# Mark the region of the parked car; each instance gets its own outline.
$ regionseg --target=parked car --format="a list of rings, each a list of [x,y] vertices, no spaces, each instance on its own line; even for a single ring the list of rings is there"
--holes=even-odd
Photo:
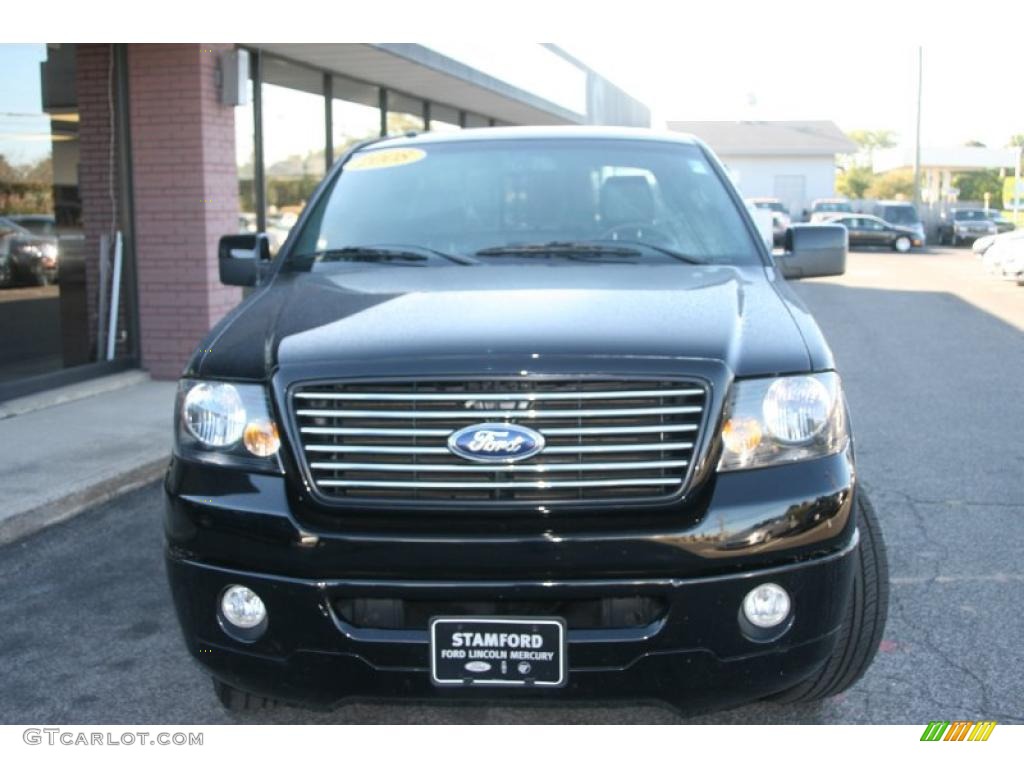
[[[38,285],[46,285],[56,281],[58,270],[58,245],[56,237],[37,236],[16,222],[10,217],[0,217],[0,288],[26,282]]]
[[[885,200],[876,202],[872,208],[872,214],[892,225],[909,229],[915,232],[923,245],[926,241],[926,235],[924,225],[915,206],[911,202],[901,201],[890,201]]]
[[[985,211],[989,219],[995,223],[998,233],[1003,233],[1012,231],[1016,229],[1015,223],[1006,217],[1002,211],[991,209]]]
[[[822,221],[843,226],[848,230],[850,247],[886,247],[905,254],[913,247],[923,247],[924,238],[916,231],[910,228],[893,225],[876,216],[864,214],[832,214],[831,217],[823,218]]]
[[[1005,260],[1015,254],[1021,242],[1024,242],[1024,232],[1012,231],[995,237],[990,245],[981,256],[982,264],[988,272],[998,275],[1007,274]]]
[[[757,197],[750,198],[749,202],[759,209],[771,211],[772,219],[773,246],[783,246],[786,231],[792,223],[789,211],[781,200],[775,198]]]
[[[247,212],[240,212],[238,215],[238,233],[254,233],[258,231],[257,218],[255,213]]]
[[[995,253],[1000,273],[1005,277],[1015,280],[1018,285],[1024,285],[1024,238],[1012,238],[997,244],[990,251]]]
[[[809,220],[812,223],[816,223],[825,219],[836,213],[853,213],[853,209],[851,203],[847,200],[843,198],[826,198],[824,199],[816,199],[812,203]]]
[[[1001,234],[989,235],[981,237],[974,241],[972,248],[973,252],[979,257],[983,257],[992,246],[1007,239],[1011,239],[1024,238],[1024,229],[1015,229]]]
[[[973,241],[977,238],[998,233],[996,225],[987,215],[984,210],[971,208],[950,208],[942,216],[938,229],[938,236],[940,244],[958,245],[962,242]]]
[[[381,139],[355,147],[327,173],[276,260],[263,233],[224,236],[219,253],[221,281],[255,288],[197,348],[180,381],[166,494],[167,573],[187,647],[212,674],[218,698],[229,708],[262,707],[275,700],[330,705],[344,698],[392,696],[470,699],[659,698],[691,711],[765,698],[797,702],[831,696],[855,683],[872,661],[884,629],[888,590],[886,556],[876,515],[855,470],[847,406],[831,351],[813,317],[781,277],[835,275],[845,269],[847,234],[841,226],[793,226],[787,254],[773,259],[719,160],[696,138],[607,128],[482,129]]]

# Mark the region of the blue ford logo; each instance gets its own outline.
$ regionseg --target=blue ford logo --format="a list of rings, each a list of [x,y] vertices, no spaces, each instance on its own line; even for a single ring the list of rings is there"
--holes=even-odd
[[[453,433],[448,439],[448,448],[454,454],[468,460],[480,462],[512,462],[524,460],[538,454],[545,446],[545,439],[539,432],[520,425],[505,423],[483,423],[466,427]]]

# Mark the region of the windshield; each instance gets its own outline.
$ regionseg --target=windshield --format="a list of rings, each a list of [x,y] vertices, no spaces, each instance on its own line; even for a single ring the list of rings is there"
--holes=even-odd
[[[787,211],[785,207],[781,202],[773,201],[753,201],[756,208],[782,213],[786,213]]]
[[[909,206],[885,206],[880,211],[880,216],[888,222],[893,224],[902,225],[909,225],[919,223],[920,220],[915,207]]]
[[[56,234],[56,228],[54,224],[51,220],[38,218],[21,218],[18,222],[24,229],[34,234],[44,236]]]
[[[26,235],[31,234],[28,230],[12,220],[5,217],[0,217],[0,236],[15,235]]]
[[[831,201],[827,202],[819,202],[814,204],[813,210],[816,212],[852,212],[852,208],[850,204],[845,202],[838,202]]]
[[[638,245],[644,258],[659,258],[657,248],[685,255],[694,261],[736,264],[760,264],[757,246],[725,185],[700,149],[692,145],[638,140],[504,139],[431,143],[387,149],[369,148],[350,159],[311,213],[290,252],[294,268],[309,268],[309,256],[357,248],[422,249],[453,256],[506,255],[511,246],[559,245],[553,252],[579,256],[579,248],[566,250],[566,244]]]
[[[954,213],[954,218],[957,220],[979,220],[983,221],[988,219],[983,210],[959,210]]]

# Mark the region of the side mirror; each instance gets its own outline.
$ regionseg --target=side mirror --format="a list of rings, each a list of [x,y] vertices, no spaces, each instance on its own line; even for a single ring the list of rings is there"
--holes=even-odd
[[[794,224],[787,231],[785,241],[785,253],[778,257],[778,266],[786,279],[795,278],[844,275],[848,245],[848,233],[844,226],[837,224]]]
[[[218,259],[220,281],[225,285],[246,286],[255,286],[260,284],[264,266],[270,262],[269,240],[264,233],[225,235],[219,240]]]

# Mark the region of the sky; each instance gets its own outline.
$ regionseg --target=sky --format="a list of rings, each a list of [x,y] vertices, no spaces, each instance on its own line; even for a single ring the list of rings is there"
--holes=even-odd
[[[40,94],[40,64],[46,57],[45,44],[0,44],[0,152],[13,164],[32,163],[50,155],[50,123],[48,117],[41,113]]]
[[[292,42],[356,42],[370,40],[445,41],[440,47],[497,51],[503,44],[541,40],[556,42],[651,107],[656,126],[673,119],[832,119],[843,129],[892,129],[909,145],[914,135],[918,44],[924,44],[923,145],[946,146],[977,140],[994,147],[1004,146],[1012,133],[1024,133],[1024,72],[1021,54],[1024,0],[988,0],[974,7],[931,0],[861,0],[848,4],[806,0],[685,0],[518,0],[514,3],[484,3],[479,0],[388,0],[384,16],[376,5],[297,0],[282,24],[279,0],[249,0],[242,16],[233,5],[199,0],[177,0],[175,10],[155,26],[146,12],[113,14],[85,13],[79,0],[49,0],[46,30],[48,38],[98,42],[112,39],[157,42],[203,39],[256,41],[271,37]],[[34,6],[14,3],[0,32],[0,40],[38,27]],[[536,51],[504,70],[516,79],[533,67],[544,68]],[[15,76],[0,60],[0,92],[33,80]],[[115,5],[114,0],[101,0],[93,5]],[[329,26],[306,23],[312,17]]]
[[[917,77],[917,45],[884,43],[876,53],[865,49],[865,44],[837,40],[788,46],[766,36],[762,43],[746,41],[740,46],[722,46],[717,39],[710,43],[690,42],[676,46],[625,41],[611,45],[599,40],[561,44],[565,49],[651,107],[655,125],[663,127],[666,120],[740,120],[831,119],[845,131],[857,129],[892,129],[904,144],[914,143]],[[922,145],[927,146],[957,146],[974,139],[993,147],[1004,147],[1012,134],[1024,132],[1024,77],[1019,58],[999,54],[999,44],[979,41],[923,47]],[[1008,66],[1004,74],[999,71],[1000,62]]]
[[[886,40],[865,46],[863,34],[800,35],[801,45],[787,45],[779,34],[750,35],[749,31],[730,45],[719,35],[695,35],[691,30],[671,41],[625,35],[614,39],[598,34],[558,44],[650,107],[656,128],[671,120],[730,120],[829,119],[844,129],[891,129],[903,144],[913,143],[917,84],[917,45]],[[1001,52],[1000,45],[976,38],[954,43],[939,41],[924,45],[922,140],[924,146],[956,146],[975,139],[993,147],[1004,147],[1012,133],[1024,133],[1024,80],[1019,59]],[[39,112],[39,62],[45,55],[44,45],[0,45],[0,150],[16,162],[31,162],[49,153],[48,122]],[[491,56],[491,70],[504,62],[506,76],[531,82],[534,89],[555,71],[535,45],[536,61],[523,58],[522,51],[532,47],[477,36],[429,46],[459,52],[462,58]],[[322,117],[309,121],[309,137],[293,130],[277,131],[276,111],[292,112],[296,106],[283,99],[267,99],[267,153],[275,158],[308,151],[321,127]]]

